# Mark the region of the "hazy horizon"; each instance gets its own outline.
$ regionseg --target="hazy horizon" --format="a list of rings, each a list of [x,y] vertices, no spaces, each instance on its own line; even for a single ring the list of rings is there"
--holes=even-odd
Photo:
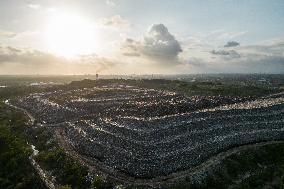
[[[220,73],[207,73],[203,72],[205,73],[172,73],[164,74],[160,73],[154,74],[150,73],[138,74],[129,73],[131,74],[99,74],[99,76],[184,76],[205,75],[281,75],[284,73],[264,73],[260,72],[250,73],[239,73],[235,72],[230,73],[226,72]],[[2,77],[8,76],[6,77],[13,76],[24,76],[22,77],[28,76],[35,77],[40,76],[38,77],[45,76],[94,76],[95,78],[96,74],[97,73],[92,74],[93,73],[89,74],[0,74],[0,76],[4,76]]]

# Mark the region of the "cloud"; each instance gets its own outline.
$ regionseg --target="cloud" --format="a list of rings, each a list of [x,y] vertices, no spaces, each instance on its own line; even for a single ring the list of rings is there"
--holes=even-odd
[[[107,58],[97,56],[93,54],[81,56],[76,59],[72,60],[57,56],[49,53],[31,49],[25,49],[7,46],[0,46],[0,74],[63,74],[78,74],[93,73],[93,74],[102,72],[106,73],[110,70],[114,69],[119,63],[119,61],[115,61]]]
[[[125,56],[134,57],[140,57],[140,54],[139,53],[131,52],[126,53],[128,52],[126,52],[122,54]]]
[[[259,45],[251,45],[239,47],[239,51],[246,54],[254,54],[271,56],[284,56],[284,39],[280,39],[279,41],[275,41],[272,43],[265,44]]]
[[[17,34],[17,33],[9,31],[4,30],[0,30],[0,38],[12,38],[18,35]]]
[[[54,61],[55,62],[63,62],[63,59],[62,59],[51,54],[42,52],[40,51],[28,49],[23,49],[7,46],[9,47],[1,47],[0,52],[0,64],[7,63],[19,63],[36,65],[39,64],[47,64]]]
[[[160,61],[173,61],[173,60],[177,61],[177,57],[180,52],[182,52],[182,49],[180,44],[175,38],[168,30],[167,27],[162,24],[155,24],[150,27],[150,28],[142,40],[136,40],[128,38],[124,43],[122,47],[123,54],[127,56],[132,55],[133,55],[137,56],[142,55],[148,58]]]
[[[32,9],[37,10],[41,8],[41,5],[39,4],[28,4],[27,6]]]
[[[116,2],[113,0],[106,0],[106,4],[110,6],[116,6]]]
[[[218,37],[220,39],[233,39],[244,35],[248,32],[246,31],[240,31],[238,32],[225,32],[221,33]]]
[[[107,70],[114,68],[118,63],[117,63],[107,58],[97,56],[99,55],[94,54],[90,54],[88,55],[81,55],[79,59],[79,63],[82,64],[94,66],[96,69],[96,73],[100,73]]]
[[[222,29],[218,29],[220,30],[215,30],[210,32],[210,33],[205,36],[207,39],[211,39],[214,38],[212,39],[223,40],[231,40],[233,39],[244,35],[247,34],[247,31],[226,31]]]
[[[214,55],[229,56],[231,58],[240,58],[241,56],[237,51],[233,50],[227,50],[229,51],[225,50],[212,50],[210,53]]]
[[[123,44],[121,48],[122,50],[122,54],[125,56],[140,56],[141,54],[140,55],[141,51],[140,53],[142,47],[140,42],[134,40],[129,38],[127,38]]]
[[[129,21],[124,19],[119,15],[115,15],[109,18],[101,18],[99,21],[99,25],[104,28],[119,29],[129,29],[131,25]]]
[[[238,42],[234,41],[228,41],[227,44],[224,45],[224,47],[235,47],[240,45]]]
[[[249,64],[255,63],[257,65],[265,65],[268,67],[276,68],[276,65],[281,66],[282,66],[282,70],[284,70],[284,40],[279,39],[281,40],[278,41],[270,44],[258,45],[245,46],[238,49],[239,53],[241,53],[243,58],[242,59],[243,61],[248,63]]]
[[[264,73],[284,73],[284,56],[276,56],[272,55],[268,56],[269,55],[249,54],[243,54],[241,58],[239,60],[237,59],[232,59],[225,62],[223,63],[231,66],[227,68],[230,69],[230,72],[236,72],[251,73],[255,73],[259,72]]]
[[[210,53],[217,56],[211,57],[211,61],[207,61],[207,66],[215,65],[213,69],[219,70],[221,72],[229,72],[252,73],[258,72],[267,73],[284,73],[284,40],[280,40],[280,41],[268,44],[241,46],[233,50],[214,50],[210,51]]]

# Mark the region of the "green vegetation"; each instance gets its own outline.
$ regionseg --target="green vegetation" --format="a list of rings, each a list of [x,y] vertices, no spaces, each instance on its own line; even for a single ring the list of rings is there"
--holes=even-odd
[[[37,188],[41,185],[40,181],[38,177],[35,173],[28,160],[28,158],[31,153],[30,149],[26,146],[24,142],[17,138],[12,134],[11,130],[6,127],[1,125],[0,128],[0,165],[1,169],[0,174],[0,188]]]
[[[155,88],[183,93],[186,95],[190,96],[197,95],[202,95],[206,96],[209,95],[214,96],[218,95],[231,96],[260,96],[270,94],[276,92],[278,92],[278,90],[273,89],[265,87],[242,86],[238,85],[227,85],[219,83],[209,82],[194,82],[190,83],[188,82],[180,81],[174,80],[176,81],[171,81],[167,83],[162,82],[158,81],[155,83],[157,84]],[[144,85],[148,85],[149,81],[149,79],[147,82],[143,81],[142,86]]]
[[[88,172],[87,168],[82,166],[77,162],[74,161],[61,150],[59,149],[55,149],[57,150],[47,151],[41,152],[37,158],[38,162],[41,164],[44,169],[52,171],[52,175],[56,175],[57,179],[57,181],[61,184],[65,185],[69,185],[73,188],[79,188],[83,189],[86,188],[90,188],[91,182],[87,180]]]
[[[90,175],[87,168],[66,154],[58,145],[51,131],[45,128],[40,127],[28,130],[30,136],[35,136],[37,137],[30,138],[31,142],[35,145],[39,152],[38,156],[36,157],[36,161],[40,164],[43,169],[49,171],[51,175],[56,176],[56,180],[64,189],[69,187],[79,189],[98,189],[111,188],[110,183],[106,183],[99,178],[100,177]]]
[[[35,188],[36,189],[45,188],[42,183],[40,179],[31,165],[29,161],[29,157],[32,153],[30,148],[22,137],[22,133],[24,126],[25,128],[24,122],[25,118],[21,114],[8,110],[10,109],[5,108],[3,104],[0,104],[0,168],[0,188],[6,189],[13,188],[22,189],[27,188],[31,189]]]
[[[106,183],[96,176],[93,177],[88,174],[88,169],[70,157],[61,149],[58,146],[50,131],[44,128],[33,128],[29,127],[25,124],[27,121],[23,113],[12,110],[1,102],[0,104],[0,184],[0,189],[8,189],[12,188],[23,189],[27,188],[30,189],[40,189],[45,187],[40,178],[32,166],[29,160],[29,156],[32,154],[32,150],[27,143],[28,142],[35,145],[38,150],[40,151],[36,159],[43,169],[49,171],[56,179],[57,184],[63,186],[60,188],[86,189],[90,188],[95,189],[112,188],[112,185]]]
[[[30,93],[34,92],[38,92],[41,90],[34,88],[36,87],[19,86],[15,87],[17,86],[11,86],[13,87],[1,88],[0,89],[0,100],[3,99],[8,98],[12,98],[14,97],[28,95]]]
[[[236,189],[245,189],[268,188],[283,189],[284,185],[284,143],[277,144],[272,144],[248,150],[243,151],[237,154],[232,155],[227,158],[221,163],[221,167],[210,173],[203,183],[194,185],[190,184],[189,180],[172,188],[179,189],[195,188],[204,189],[208,188],[213,189],[225,189],[229,188]]]
[[[145,79],[139,80],[110,79],[108,80],[90,80],[76,81],[72,82],[68,85],[64,87],[68,89],[73,88],[81,88],[85,87],[87,88],[97,86],[102,86],[108,84],[113,84],[130,85],[148,88],[152,88],[156,89],[165,90],[182,93],[188,96],[199,95],[207,96],[208,95],[213,96],[211,95],[236,96],[257,97],[279,92],[282,91],[278,88],[254,86],[230,85],[226,85],[219,82],[188,82],[176,80],[169,80],[159,79],[149,80]]]
[[[182,93],[188,96],[199,95],[207,96],[208,95],[212,96],[213,95],[236,96],[257,97],[279,92],[283,91],[283,87],[257,86],[238,85],[234,85],[224,84],[220,82],[189,82],[177,80],[153,79],[154,80],[144,79],[139,80],[129,79],[110,79],[92,80],[86,79],[81,81],[74,81],[67,85],[40,86],[18,85],[14,84],[11,80],[12,85],[5,88],[0,88],[0,99],[11,98],[26,95],[30,93],[41,92],[45,92],[59,90],[66,90],[82,88],[88,88],[98,86],[102,86],[107,84],[128,85],[165,90]],[[70,77],[69,80],[59,80],[66,82],[70,80]],[[29,83],[34,80],[28,79]]]

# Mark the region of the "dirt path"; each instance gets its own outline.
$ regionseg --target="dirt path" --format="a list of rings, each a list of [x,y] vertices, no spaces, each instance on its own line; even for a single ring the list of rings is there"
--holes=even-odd
[[[56,187],[49,175],[47,174],[45,170],[43,170],[40,166],[35,160],[34,158],[36,155],[34,152],[29,158],[30,162],[40,177],[41,179],[44,183],[48,189],[56,189]]]

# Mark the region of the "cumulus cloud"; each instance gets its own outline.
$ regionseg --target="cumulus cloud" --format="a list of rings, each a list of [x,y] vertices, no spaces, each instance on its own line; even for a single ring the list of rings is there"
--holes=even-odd
[[[141,43],[132,39],[128,38],[127,38],[123,44],[121,48],[122,48],[122,54],[126,56],[140,56],[141,44]]]
[[[171,61],[176,60],[179,53],[183,51],[180,44],[175,38],[168,30],[167,27],[162,24],[155,24],[150,27],[150,28],[147,33],[143,38],[142,40],[136,40],[128,38],[124,43],[122,47],[123,54],[127,56],[131,55],[132,56],[137,56],[142,55],[149,58],[157,60]]]
[[[234,41],[228,41],[227,44],[224,45],[224,47],[235,47],[240,45],[238,42]]]
[[[102,27],[114,29],[129,29],[131,25],[129,21],[124,19],[119,15],[115,15],[109,18],[101,18],[99,21],[99,25]]]

